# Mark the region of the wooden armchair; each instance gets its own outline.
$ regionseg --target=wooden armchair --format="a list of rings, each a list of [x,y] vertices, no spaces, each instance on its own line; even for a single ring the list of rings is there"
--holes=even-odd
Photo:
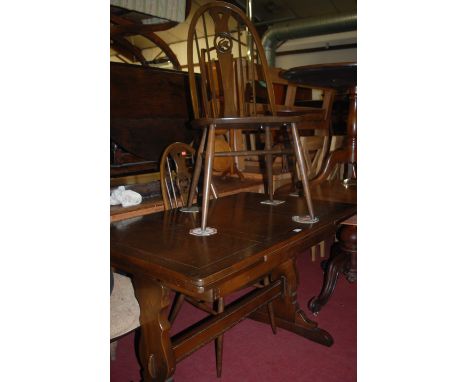
[[[189,77],[191,96],[195,119],[192,123],[193,127],[202,130],[202,136],[197,155],[195,170],[188,200],[189,206],[192,204],[195,188],[201,172],[203,156],[205,156],[201,227],[191,230],[191,234],[205,236],[215,234],[217,229],[207,226],[209,194],[214,156],[265,155],[268,184],[268,200],[261,203],[275,205],[282,202],[273,200],[272,158],[273,154],[282,154],[285,150],[272,150],[272,129],[286,128],[291,133],[293,142],[293,152],[297,159],[308,209],[308,215],[292,217],[295,221],[307,224],[315,223],[319,219],[314,213],[308,185],[305,165],[297,125],[307,123],[308,128],[323,128],[326,112],[323,108],[314,109],[303,115],[288,111],[278,111],[276,106],[272,81],[260,39],[253,24],[246,17],[241,10],[231,4],[223,2],[213,2],[201,6],[194,15],[189,27],[187,44]],[[214,139],[217,131],[232,129],[251,130],[265,134],[265,150],[214,152]],[[256,83],[261,77],[266,91],[266,99],[264,104],[257,104]],[[247,50],[244,42],[246,31],[252,36],[252,43],[249,49],[250,58],[245,58]],[[201,77],[199,88],[195,80],[195,65],[199,66]]]

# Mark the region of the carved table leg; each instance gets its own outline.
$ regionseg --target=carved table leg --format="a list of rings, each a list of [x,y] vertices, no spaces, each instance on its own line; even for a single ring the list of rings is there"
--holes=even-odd
[[[323,329],[319,328],[317,323],[309,319],[299,305],[297,301],[297,290],[298,280],[295,259],[289,259],[272,272],[272,282],[282,277],[285,278],[285,290],[282,296],[276,299],[272,302],[275,319],[277,326],[324,345],[329,346],[333,345],[333,339],[331,335]],[[266,308],[262,308],[251,314],[250,318],[266,323],[270,323],[269,316]]]
[[[136,277],[133,280],[134,284],[135,294],[140,306],[141,336],[139,346],[139,359],[142,366],[142,373],[143,381],[163,382],[171,379],[175,369],[175,360],[172,348],[169,332],[170,324],[167,318],[168,310],[170,304],[169,289],[157,281]]]
[[[309,301],[308,307],[314,314],[318,314],[322,307],[327,303],[335,288],[338,276],[341,273],[345,275],[349,282],[354,282],[356,279],[357,269],[356,264],[357,242],[357,225],[343,225],[337,233],[338,242],[333,244],[330,256],[326,263],[324,274],[324,280],[320,294]]]

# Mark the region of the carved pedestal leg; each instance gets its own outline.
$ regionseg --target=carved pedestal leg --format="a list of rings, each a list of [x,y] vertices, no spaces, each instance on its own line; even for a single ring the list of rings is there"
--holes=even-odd
[[[335,288],[338,276],[341,273],[347,277],[348,281],[352,282],[356,280],[356,254],[357,246],[356,225],[343,225],[340,229],[337,234],[338,241],[332,247],[330,258],[327,260],[324,272],[324,280],[320,294],[309,301],[308,307],[314,314],[318,314],[322,307],[327,303]]]
[[[167,318],[168,308],[170,304],[169,290],[159,282],[147,279],[135,278],[134,283],[135,294],[140,306],[140,310],[141,336],[139,346],[139,358],[142,369],[142,377],[144,381],[164,382],[170,379],[174,372],[175,368],[175,360],[173,352],[169,333],[170,325]]]
[[[299,306],[297,300],[297,288],[298,282],[295,259],[289,259],[272,272],[272,282],[281,278],[285,278],[285,290],[282,297],[276,299],[272,302],[275,318],[276,326],[280,327],[295,333],[311,340],[330,347],[333,343],[333,337],[324,330],[319,328],[316,322],[309,319],[304,312]],[[250,318],[266,323],[270,323],[269,316],[267,309],[263,308],[250,315]]]

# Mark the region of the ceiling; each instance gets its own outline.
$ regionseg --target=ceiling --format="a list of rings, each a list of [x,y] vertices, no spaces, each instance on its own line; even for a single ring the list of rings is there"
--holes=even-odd
[[[260,35],[264,33],[270,24],[301,18],[330,16],[334,16],[344,13],[357,11],[357,7],[356,0],[252,0],[252,10],[253,20]],[[196,10],[202,5],[213,0],[192,0],[189,15],[185,21],[167,30],[155,32],[157,35],[169,45],[185,41],[187,37],[189,24],[192,17]],[[144,37],[136,35],[126,37],[132,44],[142,50],[155,47],[153,43]],[[246,0],[227,0],[245,11]],[[117,54],[111,48],[111,56]]]

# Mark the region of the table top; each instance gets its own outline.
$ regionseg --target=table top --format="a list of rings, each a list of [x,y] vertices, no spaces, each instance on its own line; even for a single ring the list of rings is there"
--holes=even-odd
[[[345,63],[338,63],[326,64],[312,65],[297,67],[282,71],[278,74],[282,77],[292,82],[305,84],[320,87],[340,89],[354,87],[357,83],[357,63],[347,62]]]
[[[314,201],[314,210],[320,221],[314,224],[302,224],[294,222],[290,217],[306,213],[307,207],[304,198],[287,197],[285,203],[275,207],[259,203],[265,199],[265,195],[253,193],[240,193],[211,201],[208,218],[209,226],[217,228],[218,233],[212,236],[201,237],[190,235],[189,230],[200,225],[200,214],[182,213],[176,209],[147,215],[112,223],[110,230],[111,263],[130,272],[148,274],[170,283],[195,288],[206,288],[227,278],[233,273],[252,266],[257,263],[266,261],[266,257],[275,255],[295,246],[302,245],[304,250],[316,238],[328,231],[336,229],[337,224],[356,213],[356,205],[337,203],[326,201]]]
[[[252,179],[252,174],[244,173],[245,177],[241,182],[238,177],[228,177],[224,179],[219,175],[216,175],[212,177],[217,192],[219,196],[225,196],[240,192],[263,192],[263,179],[261,174]],[[143,197],[141,204],[128,207],[123,207],[120,205],[110,206],[110,221],[113,222],[144,215],[164,211],[164,205],[161,195],[154,197]]]
[[[309,186],[311,197],[316,200],[332,201],[344,203],[357,204],[357,186],[351,186],[345,187],[339,179],[321,182],[319,185]],[[281,198],[285,195],[287,195],[293,191],[293,184],[288,184],[275,191],[275,197]]]

